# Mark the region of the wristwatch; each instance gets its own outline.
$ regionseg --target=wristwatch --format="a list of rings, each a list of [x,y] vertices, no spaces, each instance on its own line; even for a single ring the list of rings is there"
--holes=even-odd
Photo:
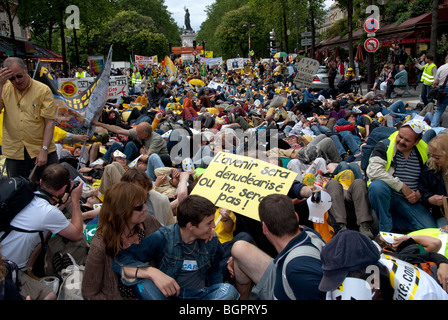
[[[42,146],[42,150],[47,151],[48,151],[48,146]]]

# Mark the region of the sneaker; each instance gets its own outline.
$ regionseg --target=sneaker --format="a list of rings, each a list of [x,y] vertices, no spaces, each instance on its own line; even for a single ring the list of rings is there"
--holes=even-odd
[[[366,222],[364,222],[360,224],[359,228],[359,232],[365,235],[371,239],[374,239],[374,237],[370,229],[370,224]]]
[[[67,268],[68,266],[76,264],[75,260],[73,258],[70,254],[66,253],[62,254],[58,252],[54,254],[52,264],[53,262],[53,270],[57,275],[61,275],[62,270]]]

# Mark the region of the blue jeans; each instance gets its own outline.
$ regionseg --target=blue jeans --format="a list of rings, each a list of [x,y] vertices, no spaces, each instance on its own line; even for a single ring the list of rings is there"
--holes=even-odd
[[[120,143],[116,142],[114,142],[111,146],[106,152],[104,156],[104,157],[109,163],[111,160],[111,156],[114,152],[114,151],[118,150],[122,152],[126,155],[126,160],[128,161],[132,161],[140,155],[139,151],[134,142],[130,141],[129,142],[128,141],[123,149],[123,147]]]
[[[158,154],[153,153],[148,157],[147,164],[146,174],[147,174],[149,178],[150,178],[154,181],[156,180],[156,176],[154,172],[157,168],[165,167],[165,166],[160,157]]]
[[[323,133],[330,132],[332,131],[327,127],[319,124],[312,124],[310,128],[316,136],[317,136]]]
[[[430,102],[433,102],[433,99],[429,98],[429,96],[428,95],[431,88],[431,85],[429,85],[423,84],[422,87],[421,96],[422,102],[423,102],[425,106]]]
[[[364,177],[361,170],[359,165],[355,162],[348,162],[342,161],[342,163],[341,161],[333,172],[334,177],[335,176],[339,173],[346,170],[350,170],[353,172],[355,180],[356,179],[364,179]]]
[[[159,289],[155,285],[152,280],[144,279],[133,287],[134,288],[137,298],[141,300],[215,300],[238,300],[240,295],[236,289],[231,284],[223,283],[215,284],[209,287],[205,287],[199,290],[183,289],[181,287],[179,296],[165,297]]]
[[[340,132],[340,135],[331,135],[330,137],[333,141],[340,156],[341,155],[347,154],[347,150],[350,150],[351,155],[356,155],[360,153],[359,144],[361,143],[356,142],[355,136],[348,132]]]
[[[427,228],[436,228],[437,226],[430,212],[420,203],[410,204],[404,197],[397,194],[383,181],[379,180],[376,180],[371,182],[368,189],[369,193],[369,199],[372,207],[376,213],[379,220],[379,231],[389,232],[395,229],[405,232],[410,231]]]
[[[433,118],[431,123],[431,127],[438,127],[442,116],[445,111],[446,107],[448,104],[448,95],[446,98],[441,101],[437,101],[436,107],[435,109]],[[447,88],[448,87],[445,87],[445,91]]]
[[[420,112],[413,110],[407,110],[402,100],[397,100],[391,105],[390,105],[389,109],[392,114],[399,117],[402,121],[406,116],[410,115],[417,114]]]

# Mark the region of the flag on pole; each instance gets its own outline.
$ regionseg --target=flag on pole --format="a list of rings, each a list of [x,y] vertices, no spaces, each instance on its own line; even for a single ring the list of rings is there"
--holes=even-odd
[[[96,128],[91,125],[91,121],[98,120],[107,101],[108,97],[110,75],[112,60],[112,46],[111,46],[103,69],[98,77],[98,80],[94,83],[96,84],[91,94],[87,108],[84,126],[87,130],[86,136],[92,137]]]
[[[176,67],[172,61],[168,56],[165,56],[164,62],[163,64],[164,68],[164,72],[170,79],[175,77],[177,73],[177,69]]]
[[[132,55],[130,55],[130,66],[133,70],[134,68],[134,63],[133,65]]]

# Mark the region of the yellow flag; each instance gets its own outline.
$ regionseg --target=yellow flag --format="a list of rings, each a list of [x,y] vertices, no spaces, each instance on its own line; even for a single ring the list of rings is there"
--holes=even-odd
[[[176,75],[177,73],[177,69],[173,62],[172,61],[168,56],[165,56],[164,63],[164,73],[170,78]]]

